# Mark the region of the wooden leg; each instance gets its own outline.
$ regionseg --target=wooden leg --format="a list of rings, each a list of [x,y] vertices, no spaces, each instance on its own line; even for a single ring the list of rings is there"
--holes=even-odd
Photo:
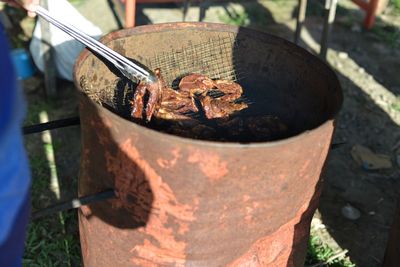
[[[39,19],[40,21],[42,37],[43,41],[41,43],[41,49],[43,52],[44,71],[44,75],[45,89],[46,97],[57,97],[56,78],[56,68],[54,60],[54,51],[50,44],[50,27],[49,22],[40,17]],[[42,0],[41,3],[42,7],[48,9],[48,5],[47,0]]]
[[[184,0],[183,7],[183,19],[181,20],[185,21],[187,13],[191,5],[191,0]]]
[[[299,0],[299,4],[297,20],[295,35],[294,41],[297,45],[299,42],[301,34],[301,30],[305,19],[306,14],[307,0]]]
[[[125,5],[125,28],[135,27],[135,22],[136,4],[136,0],[126,0]]]
[[[326,0],[325,3],[325,19],[322,36],[321,43],[320,56],[322,59],[326,59],[328,44],[329,36],[333,22],[334,22],[337,4],[337,0]]]
[[[379,2],[379,0],[370,0],[369,5],[367,11],[366,17],[364,23],[364,27],[367,29],[371,29],[375,22],[375,19],[378,6]]]
[[[203,21],[206,15],[206,12],[208,8],[210,5],[210,4],[209,0],[202,0],[199,5],[200,10],[199,13],[199,20],[200,22]]]

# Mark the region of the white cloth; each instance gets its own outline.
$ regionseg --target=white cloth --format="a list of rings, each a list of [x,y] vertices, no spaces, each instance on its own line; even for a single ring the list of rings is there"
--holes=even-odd
[[[54,51],[54,61],[56,68],[59,77],[72,81],[73,79],[73,69],[76,59],[85,46],[53,25],[50,25],[49,29],[50,33],[50,38],[49,42]],[[102,34],[101,30],[86,19],[66,0],[48,0],[48,9],[51,15],[58,19],[68,23],[96,39],[98,39]],[[44,71],[43,52],[41,49],[42,35],[40,21],[38,21],[35,27],[30,45],[30,50],[33,60],[36,65],[42,72]]]

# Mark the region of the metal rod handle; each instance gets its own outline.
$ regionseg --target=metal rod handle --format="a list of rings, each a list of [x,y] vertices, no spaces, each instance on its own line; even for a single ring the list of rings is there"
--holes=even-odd
[[[58,212],[66,211],[71,209],[75,209],[80,207],[86,205],[116,197],[114,189],[109,189],[104,191],[90,195],[78,198],[75,198],[71,200],[53,205],[44,209],[37,211],[32,213],[31,220],[35,220],[45,216],[51,215]]]
[[[69,118],[51,121],[49,122],[32,125],[23,127],[23,134],[25,135],[42,132],[48,130],[71,126],[80,124],[80,118],[78,117],[71,117],[73,118]]]
[[[152,73],[146,70],[132,62],[125,57],[116,52],[100,42],[91,37],[75,27],[70,24],[52,16],[47,10],[40,6],[36,6],[35,12],[49,22],[82,43],[86,46],[99,54],[116,66],[124,75],[131,79],[132,79],[131,75],[138,80],[150,82],[154,81]]]

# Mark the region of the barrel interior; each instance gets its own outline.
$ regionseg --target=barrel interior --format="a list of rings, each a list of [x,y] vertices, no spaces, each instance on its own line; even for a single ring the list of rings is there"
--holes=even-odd
[[[111,48],[128,57],[146,64],[151,68],[158,68],[157,62],[152,59],[164,54],[170,55],[175,53],[174,58],[179,62],[179,56],[183,61],[184,55],[177,53],[196,43],[203,43],[214,38],[222,38],[232,40],[223,48],[229,51],[223,55],[224,71],[229,72],[234,71],[238,77],[238,83],[244,88],[243,99],[250,104],[247,109],[239,112],[237,116],[245,117],[270,116],[279,118],[287,127],[285,131],[275,135],[255,137],[245,132],[238,136],[222,141],[239,142],[254,142],[284,139],[315,128],[334,117],[340,106],[342,99],[340,87],[337,78],[331,69],[324,63],[306,51],[285,40],[261,32],[239,28],[233,31],[202,27],[176,27],[158,30],[155,26],[152,31],[141,32],[129,31],[124,32],[105,41]],[[126,119],[130,119],[130,102],[135,86],[131,84],[116,71],[91,54],[82,59],[75,73],[77,81],[83,91],[93,100],[105,106]],[[194,66],[209,61],[209,64],[222,64],[218,62],[213,62],[207,52],[190,56]],[[160,70],[174,73],[178,77],[191,72],[190,68],[183,72],[175,63],[171,63],[167,70]],[[161,130],[167,124],[141,123],[145,126]],[[208,75],[212,78],[220,78],[206,68],[202,73]],[[205,135],[196,137],[200,139],[214,140]],[[213,126],[215,122],[207,121],[208,125]],[[219,51],[213,51],[218,55]],[[222,131],[220,135],[226,134]]]

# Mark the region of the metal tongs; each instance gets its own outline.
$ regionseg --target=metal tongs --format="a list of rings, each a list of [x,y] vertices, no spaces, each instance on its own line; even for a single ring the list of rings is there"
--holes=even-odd
[[[129,60],[129,59],[114,51],[105,45],[91,37],[75,27],[68,23],[54,17],[45,9],[38,5],[35,8],[35,13],[39,15],[46,20],[86,46],[111,63],[127,78],[137,83],[140,81],[147,83],[154,83],[157,79],[155,75],[152,71]]]

